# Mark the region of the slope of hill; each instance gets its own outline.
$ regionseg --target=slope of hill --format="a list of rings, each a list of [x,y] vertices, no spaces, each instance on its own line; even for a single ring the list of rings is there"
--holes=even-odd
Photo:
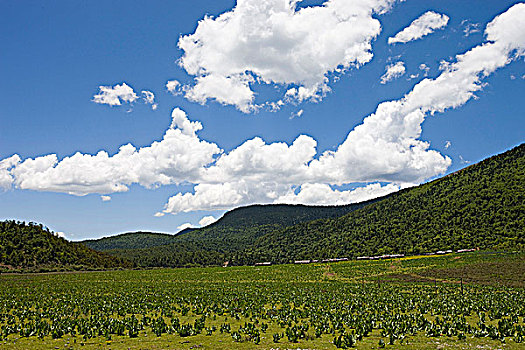
[[[228,254],[247,248],[254,243],[257,238],[278,229],[299,223],[322,218],[335,218],[351,212],[377,200],[341,206],[317,206],[295,205],[254,205],[233,209],[213,224],[199,229],[187,229],[176,235],[146,232],[127,233],[95,240],[87,240],[81,242],[90,248],[120,257],[129,259],[141,266],[170,266],[219,265],[226,259]]]
[[[126,249],[149,248],[157,246],[166,245],[174,242],[175,236],[170,234],[149,232],[131,232],[108,237],[104,237],[99,239],[82,241],[83,244],[92,249],[99,251],[106,251],[118,249]]]
[[[336,218],[363,207],[378,200],[366,201],[368,202],[338,206],[314,206],[281,204],[265,205],[253,205],[234,209],[228,212],[218,221],[206,227],[192,231],[178,237],[178,242],[196,244],[207,250],[214,250],[220,252],[228,252],[239,251],[252,245],[258,238],[278,229],[317,219]]]
[[[62,238],[56,236],[41,224],[18,222],[9,220],[0,222],[0,269],[20,269],[25,270],[30,269],[35,270],[42,269],[92,269],[122,267],[133,267],[129,261],[98,252],[88,248],[81,244],[69,242]]]
[[[106,253],[124,259],[132,261],[138,266],[145,267],[186,267],[209,266],[220,266],[229,258],[226,254],[216,251],[204,249],[197,244],[185,242],[183,243],[173,243],[168,245],[156,246],[150,248],[128,249],[118,249],[105,251]]]
[[[316,220],[272,232],[258,239],[253,247],[238,255],[237,259],[246,262],[265,260],[277,262],[286,262],[296,259],[339,257],[351,257],[392,253],[412,254],[439,250],[469,248],[512,250],[523,250],[525,246],[525,143],[507,152],[490,158],[445,177],[420,186],[401,191],[375,203],[336,219]]]

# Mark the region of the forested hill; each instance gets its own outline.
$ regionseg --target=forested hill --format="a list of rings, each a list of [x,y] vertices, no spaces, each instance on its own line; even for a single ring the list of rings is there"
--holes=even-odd
[[[367,202],[338,206],[314,206],[281,204],[267,205],[254,205],[238,208],[226,213],[222,218],[213,224],[178,236],[178,242],[196,244],[210,250],[215,250],[221,252],[231,252],[241,250],[252,245],[258,238],[274,230],[313,220],[327,218],[336,218],[363,207],[378,200],[377,199]]]
[[[275,205],[253,205],[234,209],[228,212],[216,222],[203,228],[191,229],[186,229],[175,235],[147,232],[134,232],[93,240],[82,241],[86,246],[99,251],[111,251],[118,250],[120,255],[125,255],[127,251],[140,248],[140,252],[132,252],[133,256],[144,255],[144,249],[174,244],[176,244],[178,252],[184,246],[190,251],[195,251],[197,246],[206,251],[230,252],[245,248],[254,243],[257,238],[273,230],[320,218],[333,218],[341,216],[374,201],[340,206],[315,206],[279,204]],[[155,251],[169,252],[167,248],[160,248]]]
[[[70,242],[57,236],[40,224],[11,221],[1,221],[0,226],[0,270],[7,270],[18,269],[25,270],[30,269],[35,271],[49,269],[53,270],[60,269],[93,269],[123,267],[133,267],[129,261],[92,250],[81,244]]]
[[[445,177],[423,185],[398,192],[385,199],[369,205],[336,219],[310,221],[272,232],[258,239],[254,246],[239,255],[239,259],[245,262],[258,260],[281,262],[286,262],[296,259],[306,259],[336,257],[351,257],[392,253],[412,254],[440,250],[470,248],[512,250],[525,250],[525,143],[507,152],[490,158]]]
[[[173,235],[162,233],[144,232],[138,231],[140,232],[133,232],[92,240],[87,240],[80,242],[92,249],[99,251],[105,251],[117,249],[126,249],[149,248],[162,245],[166,245],[174,242],[175,236]]]

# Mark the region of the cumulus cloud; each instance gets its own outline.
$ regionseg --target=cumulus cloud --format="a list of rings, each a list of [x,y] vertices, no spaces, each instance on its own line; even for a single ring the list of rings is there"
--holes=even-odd
[[[440,14],[432,11],[428,11],[412,22],[410,25],[399,32],[393,37],[388,38],[388,44],[400,43],[404,43],[422,38],[422,37],[432,33],[436,30],[445,27],[448,23],[449,17],[444,14]]]
[[[4,189],[8,189],[12,186],[14,179],[13,175],[11,172],[14,168],[17,165],[21,162],[21,158],[17,155],[14,155],[10,157],[2,160],[0,160],[0,188]]]
[[[117,84],[113,86],[99,86],[99,93],[93,96],[92,101],[98,104],[105,104],[111,106],[120,106],[125,103],[131,104],[139,99],[139,97],[132,87],[123,82],[121,85]],[[148,90],[142,90],[141,93],[142,98],[140,99],[146,104],[151,105],[152,110],[156,110],[159,106],[155,101],[155,97],[154,93]]]
[[[215,217],[211,216],[205,216],[198,222],[199,226],[204,227],[209,225],[217,221],[217,220]]]
[[[105,202],[111,201],[111,196],[103,195],[102,194],[101,199],[104,203]]]
[[[233,9],[215,18],[207,17],[200,21],[194,33],[181,37],[177,45],[185,52],[178,63],[195,79],[194,84],[186,89],[185,97],[203,104],[210,98],[226,105],[233,105],[243,112],[258,110],[252,85],[257,83],[276,84],[287,86],[293,83],[297,96],[287,95],[300,100],[319,100],[329,91],[327,74],[341,73],[352,67],[358,67],[372,60],[371,43],[381,31],[380,22],[372,15],[386,11],[395,0],[330,0],[321,5],[297,9],[295,0],[239,0]]]
[[[397,191],[400,189],[400,185],[388,184],[383,186],[378,183],[371,184],[351,190],[339,190],[333,189],[327,184],[318,184],[306,184],[301,186],[300,192],[296,195],[293,190],[281,197],[275,202],[291,204],[314,203],[320,205],[343,205],[343,204],[360,202],[386,195]]]
[[[380,82],[381,84],[385,84],[390,81],[394,79],[398,78],[404,75],[406,71],[406,69],[403,61],[399,61],[394,64],[391,64],[386,67],[386,71],[384,75],[381,77]]]
[[[104,104],[112,106],[119,106],[123,103],[131,103],[137,100],[138,97],[134,90],[130,86],[125,83],[121,83],[123,84],[112,86],[99,86],[99,93],[93,96],[93,100],[92,101],[98,104]]]
[[[249,84],[255,80],[249,75],[243,74],[235,76],[227,77],[217,74],[210,74],[205,76],[200,76],[195,79],[196,83],[193,87],[186,92],[185,97],[189,100],[203,104],[211,97],[221,104],[231,104],[236,106],[242,112],[248,113],[258,108],[252,103],[254,99],[254,92],[250,89]]]
[[[179,81],[178,81],[174,79],[174,80],[167,81],[166,85],[165,85],[167,90],[174,95],[179,95],[181,92],[182,87]]]
[[[347,198],[351,194],[327,188],[327,184],[342,184],[355,182],[374,183],[364,190],[356,189],[356,193],[368,190],[375,194],[393,191],[398,186],[419,183],[425,179],[444,173],[451,164],[451,159],[430,148],[430,144],[419,139],[421,132],[421,124],[427,116],[461,106],[471,99],[483,86],[482,79],[524,53],[525,24],[521,19],[525,14],[525,5],[521,4],[513,7],[489,24],[486,31],[488,41],[459,56],[444,69],[436,79],[424,79],[401,99],[380,103],[375,112],[364,119],[363,123],[354,128],[336,151],[327,151],[316,159],[316,141],[307,136],[302,136],[289,146],[282,144],[267,144],[260,139],[250,140],[229,153],[221,156],[216,163],[208,168],[203,179],[192,192],[172,196],[166,205],[165,212],[190,211],[200,209],[225,209],[254,202],[273,203],[280,200],[293,201],[296,196],[303,201],[311,200],[320,201],[318,189],[324,189],[331,198]],[[385,189],[376,183],[386,182],[391,185]],[[297,192],[294,185],[301,184],[301,189]],[[289,152],[295,143],[296,151]],[[269,152],[270,147],[276,148]]]
[[[173,184],[188,181],[198,181],[205,166],[214,160],[214,156],[219,154],[223,151],[215,144],[200,140],[196,134],[202,127],[201,122],[190,122],[183,111],[177,108],[172,111],[172,123],[164,135],[161,141],[155,141],[149,146],[137,149],[131,144],[122,145],[116,154],[110,156],[107,152],[101,151],[95,155],[78,153],[60,160],[55,154],[25,160],[17,164],[9,172],[15,186],[22,189],[30,189],[40,191],[64,192],[75,195],[85,195],[91,193],[99,193],[104,194],[127,191],[130,184],[137,183],[149,188],[161,185]],[[7,158],[7,165],[11,165],[17,158]]]
[[[69,193],[80,195],[91,193],[106,194],[125,191],[134,183],[147,187],[169,184],[188,183],[194,184],[193,191],[177,194],[169,198],[162,213],[174,213],[198,210],[228,209],[236,206],[254,203],[302,202],[307,204],[322,203],[329,204],[363,200],[388,193],[443,173],[451,164],[451,159],[430,148],[430,144],[420,139],[422,122],[429,116],[462,106],[484,87],[483,79],[525,53],[525,4],[518,4],[494,19],[486,28],[487,41],[456,57],[444,66],[438,77],[424,79],[400,99],[380,103],[375,110],[350,132],[336,150],[318,154],[316,140],[306,135],[300,135],[290,144],[282,142],[267,143],[258,137],[246,141],[229,152],[224,152],[216,145],[200,139],[197,132],[203,128],[200,122],[190,120],[181,109],[173,109],[171,124],[161,141],[156,141],[152,145],[138,149],[131,145],[123,145],[117,154],[111,156],[102,151],[95,155],[78,154],[59,160],[53,154],[22,161],[17,155],[0,161],[0,178],[4,187],[14,186],[18,188]],[[362,183],[361,187],[351,190],[339,190],[333,185],[345,185],[351,183]]]

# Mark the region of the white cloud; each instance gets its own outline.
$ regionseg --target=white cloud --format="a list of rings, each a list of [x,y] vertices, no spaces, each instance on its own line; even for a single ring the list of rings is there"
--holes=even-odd
[[[449,18],[448,16],[431,11],[428,11],[412,22],[409,26],[405,28],[400,32],[399,32],[393,37],[388,38],[388,44],[400,43],[404,43],[422,38],[422,37],[432,33],[437,29],[443,28],[448,24]]]
[[[403,61],[399,61],[394,64],[391,64],[386,67],[386,71],[384,75],[381,77],[380,82],[381,84],[385,84],[390,81],[394,79],[398,78],[404,75],[406,71],[406,69]]]
[[[451,142],[447,140],[445,143],[444,147],[446,148],[444,149],[448,149],[451,145]]]
[[[103,195],[102,194],[101,199],[103,202],[111,201],[111,196]]]
[[[20,163],[10,170],[10,174],[14,179],[15,186],[22,189],[29,189],[43,191],[63,192],[75,195],[85,195],[91,193],[97,193],[104,194],[127,191],[130,184],[137,183],[147,187],[152,187],[189,181],[198,181],[205,166],[211,163],[216,155],[223,151],[215,144],[200,140],[196,134],[202,127],[201,122],[192,122],[188,120],[184,112],[177,108],[172,111],[172,124],[165,133],[161,141],[155,141],[149,146],[138,149],[130,144],[121,146],[117,154],[110,156],[106,151],[101,151],[95,155],[77,153],[59,161],[56,155],[52,154],[32,159],[27,159]]]
[[[483,79],[525,53],[525,4],[518,4],[493,20],[486,28],[487,41],[456,57],[454,61],[448,63],[436,79],[425,78],[401,99],[380,103],[374,112],[353,129],[335,151],[317,152],[317,143],[311,136],[301,135],[290,144],[282,142],[268,143],[258,137],[248,140],[229,152],[223,153],[218,146],[200,139],[196,133],[203,128],[200,122],[189,120],[183,110],[173,109],[172,123],[162,140],[137,150],[133,145],[123,145],[117,154],[109,156],[104,150],[95,155],[78,154],[59,160],[54,154],[21,161],[17,155],[0,161],[0,177],[5,188],[11,183],[17,188],[70,193],[80,195],[91,193],[105,194],[126,191],[129,185],[136,183],[146,187],[178,183],[190,183],[195,185],[192,192],[176,194],[169,199],[163,213],[173,213],[200,210],[227,209],[240,205],[255,203],[300,202],[317,201],[325,203],[355,201],[388,193],[410,184],[415,184],[445,172],[452,162],[449,158],[430,148],[430,143],[420,140],[422,123],[428,116],[461,106],[474,97],[483,87]],[[329,185],[342,185],[351,183],[363,183],[362,187],[345,191],[332,189]]]
[[[204,227],[209,225],[217,221],[217,219],[215,217],[211,216],[204,216],[199,222],[199,226]]]
[[[184,223],[180,225],[176,228],[180,231],[182,231],[188,228],[192,228],[194,226],[190,224],[192,223]]]
[[[155,96],[153,92],[146,90],[142,90],[141,93],[142,93],[144,102],[151,105],[152,110],[156,110],[158,108],[158,104],[156,103],[155,102]]]
[[[256,203],[271,203],[278,199],[280,195],[287,193],[290,187],[288,184],[270,180],[266,182],[257,182],[252,179],[240,180],[229,179],[229,182],[217,183],[202,183],[195,186],[195,193],[179,193],[169,198],[168,202],[165,207],[164,212],[169,213],[187,212],[199,210],[225,210],[244,205]]]
[[[93,96],[93,100],[92,101],[98,104],[106,104],[112,106],[119,106],[123,103],[131,103],[138,99],[137,95],[132,88],[125,83],[121,83],[123,84],[112,86],[99,86],[99,93]]]
[[[262,182],[270,180],[280,182],[285,179],[291,182],[296,182],[301,180],[308,168],[308,162],[312,160],[316,153],[316,147],[317,143],[312,137],[304,135],[299,135],[290,146],[283,142],[278,142],[267,144],[262,139],[258,137],[248,140],[228,153],[220,156],[213,165],[207,168],[203,174],[202,181],[209,183],[217,183],[230,181],[232,179],[241,179],[245,181]]]
[[[174,79],[174,80],[167,81],[166,85],[166,89],[171,93],[174,95],[178,95],[181,94],[181,87],[182,89],[180,82]]]
[[[243,112],[257,111],[252,83],[272,83],[286,86],[296,84],[299,100],[311,99],[320,100],[329,89],[327,75],[332,72],[341,73],[352,67],[358,67],[372,60],[371,43],[381,31],[380,22],[372,15],[384,12],[396,0],[330,0],[319,6],[296,9],[296,0],[239,0],[235,8],[215,18],[207,17],[200,21],[194,33],[180,38],[177,46],[185,52],[179,63],[190,75],[195,76],[195,84],[186,89],[186,98],[204,104],[209,98],[224,104],[233,105]]]
[[[12,170],[21,162],[21,158],[16,154],[10,157],[0,160],[0,189],[10,189],[14,181],[14,176],[13,178]]]
[[[161,217],[165,216],[165,213],[161,212],[156,212],[154,215],[154,217]]]
[[[66,236],[64,232],[55,232],[55,235],[58,237],[66,239]]]
[[[388,184],[384,186],[378,183],[371,184],[351,190],[337,190],[333,189],[327,184],[318,184],[306,184],[301,186],[300,192],[296,194],[292,191],[280,197],[276,202],[280,203],[299,204],[336,205],[343,205],[343,204],[360,202],[386,195],[398,191],[400,186],[393,184]]]
[[[203,104],[211,97],[221,104],[231,104],[236,106],[241,111],[247,113],[254,111],[258,108],[253,105],[254,93],[249,87],[249,83],[255,81],[250,75],[240,74],[235,76],[227,77],[217,74],[210,74],[195,78],[196,83],[195,86],[187,91],[185,97],[189,100]]]
[[[206,171],[202,181],[196,186],[193,193],[178,194],[170,198],[164,212],[173,212],[212,209],[225,209],[254,202],[270,203],[282,200],[293,201],[294,196],[319,200],[319,188],[327,190],[326,184],[341,184],[357,182],[388,182],[391,186],[386,191],[395,190],[395,186],[405,186],[410,183],[419,183],[425,179],[444,173],[451,164],[451,159],[429,148],[429,143],[420,140],[422,123],[426,116],[461,106],[474,97],[475,92],[480,91],[484,84],[480,80],[516,58],[516,52],[522,54],[525,44],[525,25],[521,19],[525,14],[525,5],[516,5],[489,24],[486,33],[489,41],[457,57],[456,61],[449,64],[436,79],[424,79],[400,100],[386,102],[379,104],[375,112],[364,119],[363,123],[354,128],[336,151],[327,151],[316,159],[316,141],[307,136],[301,136],[290,146],[283,144],[267,144],[260,139],[249,140],[229,153],[223,155]],[[348,198],[349,194],[331,190],[327,195],[333,198]],[[304,185],[305,194],[293,190],[296,185]],[[382,187],[372,184],[369,190],[383,191]]]
[[[133,88],[125,83],[124,83],[113,86],[99,86],[99,94],[94,95],[92,101],[98,104],[105,104],[111,106],[120,106],[124,103],[132,103],[139,99],[139,97],[135,92]],[[155,97],[154,93],[148,90],[142,90],[141,92],[144,103],[151,105],[152,110],[156,110],[158,108],[158,104],[155,101]],[[130,109],[128,112],[132,111]]]

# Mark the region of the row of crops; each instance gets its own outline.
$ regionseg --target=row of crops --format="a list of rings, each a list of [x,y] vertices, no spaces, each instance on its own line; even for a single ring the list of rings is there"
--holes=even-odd
[[[325,272],[346,267],[337,263],[332,270],[326,265],[311,266],[249,267],[230,269],[193,269],[108,272],[54,275],[20,275],[0,276],[0,343],[6,346],[15,339],[41,339],[43,345],[53,339],[72,338],[81,345],[95,339],[113,340],[123,338],[132,339],[146,336],[184,340],[204,336],[211,345],[215,339],[228,339],[231,348],[241,344],[253,346],[287,346],[300,343],[303,348],[315,343],[316,348],[347,348],[359,346],[373,337],[376,348],[409,343],[415,338],[450,339],[456,341],[487,340],[510,344],[525,344],[525,294],[523,289],[498,286],[462,285],[452,283],[377,283],[374,276],[356,281],[342,280]]]

